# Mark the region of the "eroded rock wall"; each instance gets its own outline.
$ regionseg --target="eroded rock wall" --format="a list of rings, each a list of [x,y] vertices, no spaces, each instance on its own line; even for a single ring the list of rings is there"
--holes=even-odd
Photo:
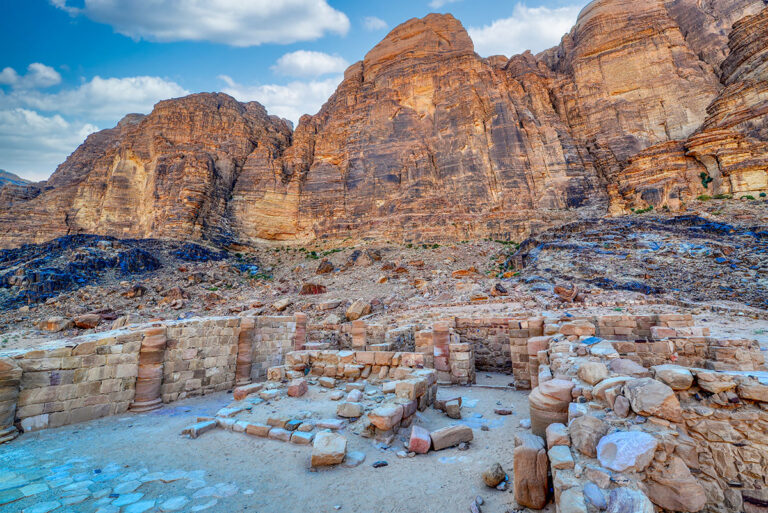
[[[701,194],[735,193],[758,194],[768,189],[766,170],[766,13],[760,0],[595,0],[585,7],[572,31],[554,48],[537,55],[479,57],[462,23],[451,16],[433,14],[403,23],[346,72],[343,82],[316,116],[304,116],[295,131],[254,102],[241,103],[224,94],[202,94],[160,102],[149,116],[128,115],[117,127],[91,135],[45,183],[0,188],[0,248],[82,232],[128,237],[206,238],[221,243],[250,243],[260,240],[309,240],[319,238],[373,237],[407,241],[485,237],[517,240],[585,213],[622,213],[649,206],[679,209]]]

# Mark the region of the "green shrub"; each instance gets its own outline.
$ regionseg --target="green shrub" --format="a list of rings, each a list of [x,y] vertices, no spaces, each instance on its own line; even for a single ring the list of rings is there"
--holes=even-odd
[[[708,195],[701,195],[697,197],[697,200],[702,201],[708,201],[712,199],[712,197]]]
[[[744,195],[746,196],[742,196],[738,199],[743,200],[753,200],[757,199],[753,196],[751,195]]]
[[[760,198],[764,198],[768,195],[764,192],[761,192],[759,195]]]
[[[733,199],[731,198],[734,197],[730,194],[718,194],[714,196],[714,199],[721,200]]]
[[[713,181],[713,178],[709,176],[710,175],[706,172],[701,172],[700,174],[701,182],[703,187],[708,189],[708,185]]]

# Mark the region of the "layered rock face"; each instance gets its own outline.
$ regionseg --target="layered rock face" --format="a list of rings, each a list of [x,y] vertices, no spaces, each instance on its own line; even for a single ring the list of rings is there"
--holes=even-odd
[[[450,15],[432,15],[403,23],[345,73],[345,79],[316,116],[304,116],[295,131],[255,103],[242,104],[223,94],[203,94],[159,103],[149,116],[129,115],[117,127],[91,135],[45,183],[0,188],[0,248],[41,241],[67,233],[89,232],[125,237],[206,238],[222,242],[359,237],[411,240],[486,237],[516,239],[575,216],[572,209],[619,213],[650,205],[678,209],[700,194],[768,191],[766,168],[766,13],[762,0],[594,0],[583,10],[575,27],[557,47],[537,55],[478,57],[463,26]]]
[[[514,58],[501,69],[474,54],[473,45],[460,23],[450,15],[430,15],[422,20],[413,19],[396,28],[387,38],[347,71],[344,81],[318,115],[302,120],[296,133],[303,135],[292,150],[312,155],[302,183],[299,226],[316,234],[344,235],[361,232],[399,237],[415,231],[432,236],[466,237],[488,234],[499,238],[518,237],[546,210],[576,207],[600,200],[601,194],[588,153],[581,151],[555,112],[548,96],[551,74],[530,55]]]
[[[735,22],[729,32],[728,45],[715,51],[723,37],[705,29],[700,34],[687,36],[718,71],[720,83],[717,94],[704,110],[705,117],[695,131],[682,138],[659,144],[633,155],[608,188],[613,191],[611,209],[618,214],[629,208],[666,207],[676,210],[700,195],[731,194],[738,195],[756,195],[768,189],[768,153],[766,88],[768,53],[765,43],[768,32],[768,7]],[[735,13],[755,12],[764,2],[735,2],[718,2],[719,25],[733,18]],[[689,8],[683,11],[677,4],[671,12],[694,14],[699,11]],[[733,11],[726,9],[731,4]]]
[[[38,195],[26,201],[14,200],[10,208],[0,213],[0,241],[7,246],[30,242],[39,242],[64,234],[87,232],[125,237],[216,238],[229,237],[229,198],[237,184],[248,160],[271,159],[290,143],[291,134],[288,123],[268,115],[258,103],[243,104],[224,94],[199,94],[180,99],[160,102],[149,116],[129,115],[114,128],[93,134],[55,172]]]

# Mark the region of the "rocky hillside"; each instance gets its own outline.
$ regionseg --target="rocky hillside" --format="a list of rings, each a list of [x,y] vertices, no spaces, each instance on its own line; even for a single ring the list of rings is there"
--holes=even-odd
[[[576,24],[559,45],[538,55],[478,57],[465,29],[453,16],[433,14],[403,23],[345,73],[345,79],[316,116],[304,116],[295,131],[256,103],[241,103],[223,94],[202,94],[160,102],[148,116],[128,115],[117,127],[91,135],[45,183],[34,186],[5,186],[0,191],[0,248],[45,241],[64,234],[93,233],[124,237],[205,238],[219,243],[371,237],[398,240],[492,238],[516,240],[577,218],[655,207],[679,210],[701,195],[733,194],[757,196],[768,189],[768,95],[766,39],[768,12],[763,0],[594,0],[582,11]]]
[[[1,187],[7,184],[20,185],[24,185],[30,182],[14,174],[1,169],[0,170],[0,187]]]

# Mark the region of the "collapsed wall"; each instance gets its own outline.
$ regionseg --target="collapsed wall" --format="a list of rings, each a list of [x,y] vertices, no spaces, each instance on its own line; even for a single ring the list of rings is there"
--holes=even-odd
[[[522,438],[517,441],[515,471],[540,450],[546,451],[550,472],[541,474],[537,480],[526,477],[527,492],[516,498],[521,505],[536,506],[539,498],[546,495],[551,485],[560,512],[587,511],[587,505],[614,507],[633,505],[632,511],[653,511],[651,503],[662,511],[708,512],[763,511],[768,483],[768,438],[768,374],[762,354],[755,341],[718,339],[693,326],[687,316],[664,316],[667,326],[653,326],[662,319],[645,316],[610,316],[544,325],[548,335],[530,339],[529,344],[536,347],[536,387],[529,396],[533,440]],[[647,336],[634,340],[640,330]]]

